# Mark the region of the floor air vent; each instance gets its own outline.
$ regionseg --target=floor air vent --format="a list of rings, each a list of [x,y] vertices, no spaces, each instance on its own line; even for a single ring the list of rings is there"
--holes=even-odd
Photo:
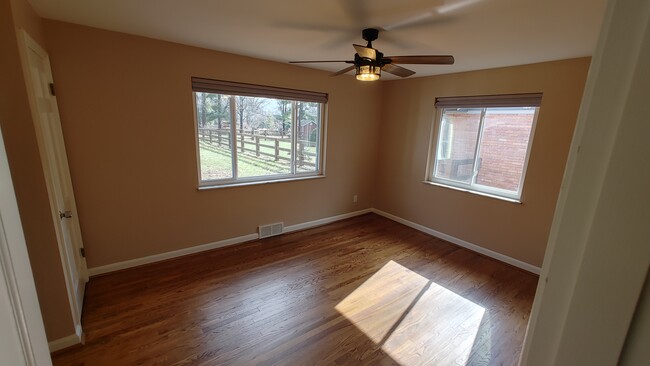
[[[280,223],[276,223],[267,225],[262,225],[258,227],[259,235],[259,239],[263,238],[279,235],[283,233],[283,224],[281,221]]]

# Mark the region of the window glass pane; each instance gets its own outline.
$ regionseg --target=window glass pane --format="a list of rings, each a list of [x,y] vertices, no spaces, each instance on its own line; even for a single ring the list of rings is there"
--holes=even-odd
[[[196,117],[198,130],[199,150],[201,173],[201,181],[233,178],[232,159],[232,155],[230,145],[232,141],[230,117],[230,96],[226,95],[209,93],[195,92],[196,110]]]
[[[291,155],[292,115],[293,101],[259,97],[235,96],[236,101],[237,147],[237,163],[238,177],[242,178],[251,177],[256,177],[291,173]]]
[[[297,113],[296,114],[297,121],[296,162],[296,172],[313,172],[317,170],[318,166],[317,158],[320,147],[320,132],[321,128],[320,123],[320,104],[312,102],[296,102]]]
[[[441,178],[466,183],[470,183],[472,179],[475,153],[479,131],[481,115],[481,109],[474,108],[466,109],[444,109],[442,115],[441,128],[438,141],[436,158],[437,157],[434,177]]]
[[[479,150],[479,166],[476,183],[485,186],[514,192],[518,191],[524,166],[536,108],[488,108],[486,112],[483,124],[483,132]]]
[[[324,135],[322,119],[328,94],[197,78],[191,78],[196,107],[197,141],[200,178],[199,185],[204,187],[235,184],[239,181],[248,182],[291,179],[293,175],[316,176],[322,172],[321,141]]]

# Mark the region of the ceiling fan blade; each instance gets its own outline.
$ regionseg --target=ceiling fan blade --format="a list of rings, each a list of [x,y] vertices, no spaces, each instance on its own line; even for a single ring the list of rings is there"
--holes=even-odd
[[[419,56],[392,56],[382,58],[391,60],[391,64],[443,64],[450,65],[454,63],[454,57],[450,55],[423,55]]]
[[[453,14],[464,8],[473,5],[482,1],[483,0],[439,0],[436,6],[425,9],[421,9],[411,16],[384,26],[382,27],[385,31],[431,25],[441,25],[450,22],[454,22],[458,20]]]
[[[330,75],[331,76],[336,76],[347,73],[348,72],[355,69],[355,66],[350,66],[348,67],[343,69],[337,72]]]
[[[390,64],[385,64],[382,69],[384,71],[400,77],[407,77],[412,75],[416,72],[396,65]]]
[[[341,7],[349,17],[353,24],[360,24],[365,26],[367,22],[367,17],[369,10],[365,0],[338,0]]]
[[[345,63],[354,63],[354,61],[342,60],[311,60],[309,61],[289,61],[289,63],[334,63],[338,62]]]
[[[355,44],[353,44],[354,47],[357,53],[360,57],[369,59],[374,60],[376,60],[376,50],[372,48],[367,47]]]

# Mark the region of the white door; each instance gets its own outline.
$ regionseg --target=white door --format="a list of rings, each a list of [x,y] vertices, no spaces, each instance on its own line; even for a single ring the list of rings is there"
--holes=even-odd
[[[81,317],[85,284],[88,279],[86,261],[84,257],[83,246],[62,131],[48,54],[23,30],[21,34],[22,41],[21,54],[26,79],[29,98],[45,176],[52,213],[64,271],[73,318],[78,336],[81,336]]]

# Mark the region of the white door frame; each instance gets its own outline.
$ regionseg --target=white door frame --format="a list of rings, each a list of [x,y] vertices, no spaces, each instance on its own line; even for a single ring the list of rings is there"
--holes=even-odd
[[[52,219],[56,234],[67,290],[77,343],[84,341],[81,320],[85,284],[88,280],[88,273],[85,258],[80,254],[83,246],[72,185],[56,99],[54,95],[48,95],[46,103],[42,103],[42,98],[38,98],[36,83],[39,82],[39,77],[33,75],[33,69],[30,63],[30,58],[33,53],[45,63],[45,67],[49,73],[47,82],[53,85],[48,54],[29,35],[25,30],[21,29],[19,33],[19,48],[29,102],[33,120],[50,203]],[[56,123],[45,125],[41,119],[41,115],[44,111],[51,112],[57,119]],[[72,217],[62,218],[60,212],[71,211]]]
[[[559,197],[522,354],[521,365],[531,366],[562,365],[614,365],[618,362],[650,264],[650,227],[647,220],[650,214],[650,165],[647,159],[650,154],[650,127],[648,123],[650,83],[650,3],[646,0],[609,0],[597,48],[592,61]]]
[[[0,130],[0,340],[1,363],[9,365],[51,365],[45,332],[21,223],[2,136]]]

